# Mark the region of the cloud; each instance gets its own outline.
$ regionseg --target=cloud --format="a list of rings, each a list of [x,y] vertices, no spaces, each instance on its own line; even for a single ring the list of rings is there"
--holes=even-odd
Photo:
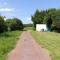
[[[12,8],[0,8],[0,12],[7,12],[14,11],[14,9]]]
[[[27,20],[31,20],[31,17],[28,17]]]

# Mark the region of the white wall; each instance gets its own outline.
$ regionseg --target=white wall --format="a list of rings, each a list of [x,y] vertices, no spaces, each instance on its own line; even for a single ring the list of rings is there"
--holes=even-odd
[[[45,32],[46,30],[47,32],[47,25],[45,24],[36,24],[36,31],[42,31],[43,28]]]

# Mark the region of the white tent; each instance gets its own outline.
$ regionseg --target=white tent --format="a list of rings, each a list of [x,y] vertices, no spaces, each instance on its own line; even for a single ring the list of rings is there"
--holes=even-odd
[[[45,24],[36,24],[36,31],[47,31],[48,29],[47,30],[47,25]]]

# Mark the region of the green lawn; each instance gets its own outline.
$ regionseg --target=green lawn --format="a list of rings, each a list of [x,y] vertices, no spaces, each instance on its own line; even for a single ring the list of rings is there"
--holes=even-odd
[[[5,60],[6,57],[8,53],[9,52],[15,47],[16,41],[17,41],[19,36],[20,36],[21,32],[22,31],[14,31],[10,32],[0,33],[0,60]]]
[[[45,48],[48,49],[49,52],[52,59],[53,60],[60,60],[60,33],[50,32],[41,32],[31,31],[32,35],[40,45],[41,45]]]

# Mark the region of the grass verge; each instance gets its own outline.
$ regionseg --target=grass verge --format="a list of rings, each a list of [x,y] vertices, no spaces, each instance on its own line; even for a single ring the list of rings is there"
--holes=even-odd
[[[51,32],[41,32],[31,31],[32,35],[40,45],[41,45],[45,48],[48,49],[49,52],[51,56],[52,60],[60,60],[60,34],[59,33]]]
[[[20,36],[21,32],[21,31],[14,31],[10,32],[0,33],[0,60],[5,60],[6,57],[9,51],[11,51],[15,46],[16,42],[17,41],[19,36]]]

